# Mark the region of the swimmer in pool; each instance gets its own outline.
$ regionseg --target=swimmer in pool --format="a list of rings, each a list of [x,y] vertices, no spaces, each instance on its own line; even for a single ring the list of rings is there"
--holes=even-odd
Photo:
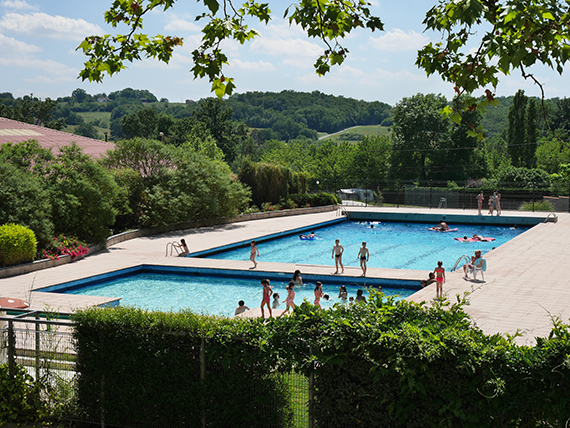
[[[339,239],[335,239],[335,245],[333,248],[332,252],[332,256],[335,260],[335,265],[336,269],[335,274],[338,274],[339,264],[342,271],[341,273],[344,273],[344,269],[342,261],[342,255],[344,251],[344,249],[341,244],[340,246]]]
[[[295,302],[294,304],[295,293],[294,289],[295,283],[291,280],[286,288],[288,292],[287,298],[282,302],[286,304],[286,308],[280,316],[281,317],[290,311],[288,310],[291,309],[295,310]]]
[[[362,277],[365,277],[367,269],[367,265],[366,264],[369,259],[369,250],[366,246],[366,242],[362,242],[362,246],[358,254],[358,257],[360,261],[360,266],[362,270]]]
[[[321,306],[320,303],[320,299],[323,297],[322,284],[320,281],[317,281],[316,284],[314,291],[315,300],[314,301],[314,305],[318,307],[320,310]]]

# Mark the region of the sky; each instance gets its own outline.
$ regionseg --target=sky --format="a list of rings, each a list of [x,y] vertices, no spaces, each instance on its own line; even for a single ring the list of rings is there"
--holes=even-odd
[[[191,53],[199,44],[202,21],[195,21],[195,17],[205,10],[194,0],[179,0],[169,11],[154,11],[145,18],[145,33],[183,37],[184,45],[176,50],[169,65],[153,60],[145,60],[127,65],[127,69],[112,77],[106,76],[102,83],[84,82],[78,76],[86,57],[75,49],[87,35],[126,34],[127,28],[114,28],[104,23],[104,12],[111,6],[112,0],[0,0],[0,92],[10,92],[16,97],[32,94],[43,99],[69,96],[74,89],[81,88],[91,94],[108,93],[128,87],[149,90],[158,98],[166,98],[172,102],[182,102],[188,99],[197,100],[211,96],[208,80],[193,78]],[[350,53],[342,66],[334,66],[331,72],[322,78],[314,73],[313,63],[326,47],[319,40],[311,39],[297,26],[291,26],[282,17],[285,10],[291,3],[283,0],[269,1],[273,19],[267,24],[251,23],[261,36],[243,46],[235,42],[224,43],[223,48],[231,63],[223,73],[235,79],[236,93],[292,90],[300,92],[319,92],[369,101],[379,101],[394,105],[402,99],[420,93],[444,94],[449,100],[453,95],[452,84],[444,82],[437,76],[426,77],[425,72],[415,66],[417,50],[427,43],[439,41],[439,34],[425,32],[422,24],[426,11],[435,4],[435,0],[372,0],[371,12],[383,20],[384,32],[358,29],[344,41]],[[561,76],[546,67],[529,68],[544,85],[546,98],[570,96],[568,77],[570,67],[565,67],[565,75]],[[514,95],[518,89],[524,89],[527,96],[541,96],[539,87],[514,72],[511,76],[501,76],[496,96]]]

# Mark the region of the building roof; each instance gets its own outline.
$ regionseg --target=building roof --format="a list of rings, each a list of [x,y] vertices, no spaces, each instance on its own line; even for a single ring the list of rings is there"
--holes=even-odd
[[[83,149],[83,153],[96,158],[100,158],[108,150],[114,149],[115,144],[72,134],[65,132],[0,117],[0,144],[9,143],[18,143],[32,139],[37,140],[41,147],[46,148],[51,148],[53,154],[57,154],[60,147],[66,146],[74,142]]]

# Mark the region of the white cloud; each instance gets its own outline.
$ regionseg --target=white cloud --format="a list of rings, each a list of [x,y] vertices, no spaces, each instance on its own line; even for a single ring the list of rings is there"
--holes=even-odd
[[[20,0],[5,0],[0,3],[0,6],[11,9],[24,10],[38,10],[38,7],[34,5],[30,5],[30,4],[24,1]]]
[[[0,33],[0,52],[5,56],[24,55],[36,53],[41,51],[41,49],[34,45],[26,43],[4,35]]]
[[[242,61],[238,59],[230,59],[230,70],[251,71],[259,72],[268,71],[273,71],[277,68],[272,64],[268,62],[260,61],[253,62],[247,61]]]
[[[79,72],[78,70],[69,66],[52,60],[43,60],[31,58],[0,58],[0,66],[7,67],[12,67],[25,68],[29,70],[40,70],[45,74],[57,76],[63,79],[67,79],[71,78],[76,79]]]
[[[429,42],[429,38],[425,35],[416,32],[412,30],[408,32],[398,29],[393,29],[379,37],[369,37],[370,43],[374,49],[394,52],[398,52],[412,50],[416,50],[422,47]]]
[[[100,34],[103,32],[101,28],[82,19],[74,19],[61,16],[53,16],[43,13],[37,13],[27,14],[9,13],[4,16],[0,22],[0,28],[6,32],[11,32],[22,35],[37,37],[50,38],[66,40],[80,40],[89,34]]]
[[[316,58],[322,53],[323,49],[318,45],[305,40],[288,38],[280,39],[276,39],[263,36],[261,38],[255,39],[251,45],[252,52],[261,53],[274,56],[298,58]]]
[[[192,21],[178,17],[174,17],[172,18],[168,18],[168,23],[164,26],[165,31],[172,32],[176,31],[197,32],[201,31],[202,27],[196,24]]]

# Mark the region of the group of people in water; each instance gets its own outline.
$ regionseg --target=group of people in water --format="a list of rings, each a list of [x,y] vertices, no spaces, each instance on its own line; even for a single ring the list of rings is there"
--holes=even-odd
[[[295,295],[296,297],[295,287],[305,285],[302,279],[300,270],[296,270],[291,280],[286,287],[287,295],[285,299],[281,301],[279,294],[274,292],[269,279],[265,279],[261,280],[262,290],[262,298],[260,307],[261,311],[261,317],[265,319],[265,310],[269,311],[269,318],[273,317],[273,310],[278,309],[281,303],[286,303],[285,309],[279,316],[281,317],[295,309]],[[355,297],[349,297],[346,286],[342,285],[339,288],[338,300],[342,303],[367,302],[362,289],[358,289]],[[322,300],[328,301],[330,298],[329,294],[323,292],[321,281],[316,281],[314,291],[314,297],[313,304],[320,309]],[[238,315],[251,309],[240,299],[234,315]],[[378,290],[382,291],[381,286]]]
[[[344,266],[342,260],[344,248],[340,243],[340,239],[336,239],[332,251],[331,259],[332,257],[335,262],[335,270],[334,274],[344,273]],[[367,263],[369,259],[369,250],[366,245],[366,242],[362,242],[362,245],[357,256],[360,262],[360,266],[362,270],[362,277],[366,276],[367,267]],[[257,266],[256,258],[260,255],[255,239],[250,242],[251,249],[250,252],[250,260],[254,265],[250,268],[254,270]],[[310,235],[300,235],[300,237],[308,237],[312,236],[317,237],[312,231]]]

